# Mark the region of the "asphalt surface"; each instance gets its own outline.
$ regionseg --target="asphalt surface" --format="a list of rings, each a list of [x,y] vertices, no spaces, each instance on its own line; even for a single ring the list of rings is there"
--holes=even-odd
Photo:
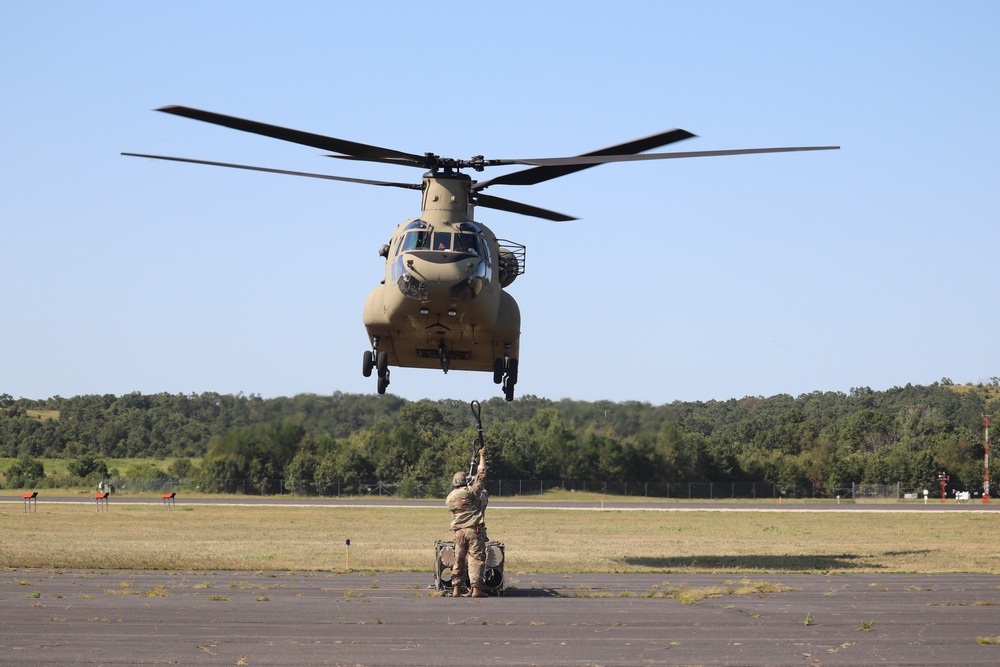
[[[410,665],[857,665],[1000,665],[1000,576],[979,574],[909,575],[888,574],[842,575],[768,574],[736,580],[730,575],[653,575],[505,573],[503,595],[480,599],[446,597],[433,588],[433,573],[327,573],[4,569],[0,562],[0,665]],[[639,501],[613,504],[615,509],[656,510],[790,511],[993,512],[999,505],[942,503],[872,505],[791,503],[758,505],[713,503],[649,504]],[[415,505],[414,501],[181,499],[176,502],[205,504]],[[594,502],[527,504],[496,499],[490,506],[551,506],[573,511],[600,508]],[[40,493],[39,502],[94,502],[88,497],[46,497]],[[160,499],[119,496],[112,503],[155,503]],[[20,497],[4,497],[0,502],[23,502]]]
[[[580,575],[506,574],[504,595],[482,599],[443,597],[431,587],[432,573],[376,574],[115,571],[111,570],[65,571],[9,569],[0,571],[0,664],[21,665],[457,665],[1000,665],[1000,642],[1000,625],[1000,577],[988,575],[764,575],[740,582],[720,575]]]

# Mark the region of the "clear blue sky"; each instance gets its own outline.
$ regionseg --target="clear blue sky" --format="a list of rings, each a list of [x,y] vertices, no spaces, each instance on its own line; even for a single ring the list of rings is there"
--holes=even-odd
[[[579,222],[559,224],[483,209],[477,215],[499,235],[528,245],[527,271],[510,289],[523,311],[519,395],[661,403],[927,384],[948,377],[961,384],[998,376],[996,264],[1000,96],[1000,2],[521,2],[452,4],[407,2],[44,2],[8,0],[0,5],[0,58],[3,75],[0,247],[1,290],[0,392],[30,398],[86,394],[240,392],[268,397],[308,392],[375,392],[375,379],[361,377],[361,357],[368,344],[360,316],[365,297],[383,276],[378,250],[399,222],[420,213],[416,192],[121,157],[126,150],[388,180],[418,179],[417,169],[328,160],[320,151],[150,111],[157,106],[181,104],[410,152],[453,156],[524,157],[572,155],[678,126],[699,135],[676,150],[838,144],[840,151],[606,165],[530,188],[498,187],[489,193],[576,215]],[[395,369],[389,391],[409,399],[484,399],[500,394],[488,374]]]

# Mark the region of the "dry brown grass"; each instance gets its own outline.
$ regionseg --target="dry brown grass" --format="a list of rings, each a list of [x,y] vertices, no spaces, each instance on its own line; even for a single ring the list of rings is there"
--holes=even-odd
[[[984,384],[981,382],[977,384],[968,383],[964,385],[950,385],[948,388],[957,393],[963,394],[973,392],[980,392],[988,402],[1000,398],[1000,386],[989,384]]]
[[[983,536],[997,534],[1000,513],[813,512],[639,511],[573,511],[491,508],[489,518],[490,537],[505,542],[510,572],[712,572],[754,575],[769,572],[963,572],[1000,573],[996,559],[981,548]],[[24,514],[19,503],[0,508],[0,567],[280,570],[345,571],[347,564],[346,540],[350,538],[350,569],[365,571],[419,571],[432,569],[434,541],[451,538],[444,508],[266,507],[191,505],[167,512],[157,505],[112,505],[110,512],[96,513],[92,505],[40,505],[37,514]]]

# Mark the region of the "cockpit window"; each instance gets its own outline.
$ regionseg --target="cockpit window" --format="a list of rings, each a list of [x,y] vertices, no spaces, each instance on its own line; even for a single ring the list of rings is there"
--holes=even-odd
[[[462,252],[474,254],[479,254],[479,240],[476,234],[463,233],[455,234],[454,243],[454,250],[457,252]]]
[[[418,219],[408,222],[393,251],[393,258],[404,252],[419,250],[450,251],[476,255],[489,259],[488,248],[483,240],[481,228],[472,221],[465,221],[457,224],[458,231],[432,231],[425,221]]]
[[[402,251],[426,249],[431,249],[431,233],[426,231],[412,231],[406,233],[403,242]]]
[[[435,232],[434,235],[432,248],[435,250],[451,250],[451,240],[452,234],[449,232]]]

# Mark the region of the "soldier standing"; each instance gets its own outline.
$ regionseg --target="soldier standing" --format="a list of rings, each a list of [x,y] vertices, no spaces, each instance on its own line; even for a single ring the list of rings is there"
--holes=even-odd
[[[453,477],[453,489],[448,496],[445,503],[452,515],[451,528],[454,534],[455,560],[452,571],[453,597],[459,597],[461,593],[461,582],[466,573],[472,590],[472,597],[486,597],[481,584],[485,562],[484,514],[485,510],[483,487],[486,475],[486,446],[479,450],[479,465],[476,475],[470,480],[464,472],[457,472]]]

